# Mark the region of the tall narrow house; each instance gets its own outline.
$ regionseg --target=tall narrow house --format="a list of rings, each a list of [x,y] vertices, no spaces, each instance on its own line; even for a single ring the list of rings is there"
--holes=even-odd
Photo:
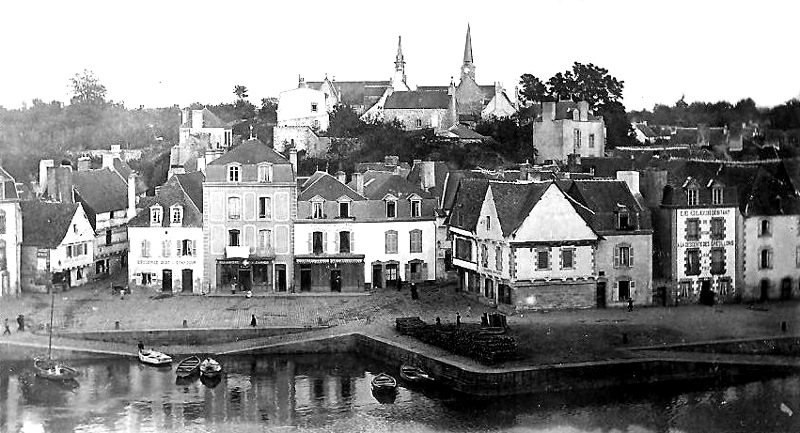
[[[20,264],[21,244],[23,237],[20,204],[15,185],[15,179],[0,166],[0,300],[6,296],[19,294],[20,290]]]

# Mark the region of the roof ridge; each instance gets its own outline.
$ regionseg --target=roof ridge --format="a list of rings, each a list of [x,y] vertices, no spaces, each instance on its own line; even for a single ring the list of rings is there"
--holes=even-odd
[[[198,213],[202,215],[202,210],[201,212],[197,205],[185,189],[179,178],[175,177],[175,181],[178,185],[178,186],[183,193],[185,198],[189,201]]]

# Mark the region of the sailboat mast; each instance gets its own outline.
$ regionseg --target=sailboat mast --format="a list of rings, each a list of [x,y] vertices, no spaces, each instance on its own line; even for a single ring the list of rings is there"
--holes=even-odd
[[[55,293],[53,289],[51,289],[51,304],[50,325],[49,329],[48,352],[48,359],[51,359],[52,339],[53,315],[54,317],[54,295]]]

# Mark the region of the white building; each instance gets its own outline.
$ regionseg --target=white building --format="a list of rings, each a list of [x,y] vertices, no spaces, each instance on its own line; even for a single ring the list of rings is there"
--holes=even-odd
[[[0,297],[20,294],[20,275],[21,245],[23,234],[21,208],[13,177],[0,166]]]
[[[202,213],[203,209],[202,190],[203,174],[198,171],[188,174],[173,175],[164,185],[159,188],[155,196],[144,201],[138,214],[128,223],[128,235],[131,247],[129,252],[128,279],[131,285],[159,288],[162,292],[203,293],[203,236]]]
[[[207,108],[199,109],[187,109],[181,110],[181,124],[179,130],[179,145],[202,143],[204,148],[218,148],[227,149],[232,143],[232,129],[227,125]]]
[[[327,103],[328,95],[319,90],[309,88],[301,77],[297,88],[280,93],[277,111],[277,124],[273,132],[273,148],[282,153],[286,147],[293,147],[299,151],[307,149],[309,140],[319,140],[316,133],[320,131],[326,131],[329,126],[329,114],[327,110]]]

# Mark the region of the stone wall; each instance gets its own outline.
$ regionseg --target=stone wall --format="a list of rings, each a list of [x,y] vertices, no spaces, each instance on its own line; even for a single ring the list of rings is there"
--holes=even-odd
[[[516,282],[512,284],[512,304],[519,309],[553,309],[586,308],[594,307],[596,303],[596,281],[592,280],[547,281],[527,282]]]

